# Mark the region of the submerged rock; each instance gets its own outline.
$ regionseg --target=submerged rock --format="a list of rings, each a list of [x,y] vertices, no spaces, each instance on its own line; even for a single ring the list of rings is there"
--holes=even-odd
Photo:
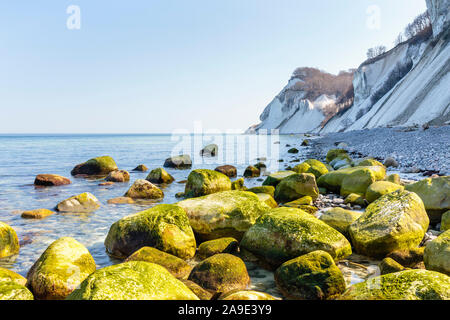
[[[61,300],[65,298],[87,277],[96,270],[96,265],[94,260],[90,253],[84,246],[74,239],[69,237],[63,237],[52,243],[44,252],[31,268],[27,276],[27,286],[33,293],[36,298],[42,300]]]
[[[109,204],[132,204],[136,202],[131,198],[129,197],[115,197],[117,198],[110,199],[106,202]]]
[[[448,230],[432,241],[427,244],[424,251],[424,261],[426,269],[440,272],[446,274],[450,277],[450,230]]]
[[[34,300],[33,294],[24,286],[19,284],[15,282],[4,282],[0,281],[0,301],[25,300]]]
[[[86,192],[69,198],[59,203],[55,208],[60,212],[84,213],[92,212],[96,210],[100,207],[100,203],[96,197],[90,193]]]
[[[5,223],[0,221],[0,258],[4,258],[12,256],[18,254],[20,249],[19,242],[17,235],[14,229]]]
[[[146,178],[146,180],[152,183],[161,184],[166,183],[164,184],[169,184],[173,182],[175,180],[167,171],[162,168],[156,168],[158,169],[153,169]]]
[[[231,165],[224,165],[215,168],[215,171],[219,172],[231,178],[236,177],[237,175],[237,168]]]
[[[128,171],[124,170],[114,170],[116,171],[111,171],[105,179],[106,181],[113,182],[128,182],[130,179],[130,175]]]
[[[360,218],[350,225],[349,230],[353,245],[358,253],[372,257],[381,258],[393,251],[414,248],[418,246],[422,240],[428,228],[429,220],[422,201],[415,193],[399,190],[383,196],[368,206],[366,210]]]
[[[348,210],[338,207],[335,207],[326,211],[320,216],[320,220],[324,222],[331,227],[335,229],[347,237],[349,237],[348,229],[350,225],[358,219],[363,213],[359,212]]]
[[[118,258],[126,258],[141,248],[146,246],[153,247],[176,256],[183,259],[188,259],[194,257],[196,250],[196,243],[193,232],[186,214],[182,208],[176,205],[164,204],[160,204],[150,209],[131,215],[125,217],[114,223],[111,227],[105,240],[105,246],[108,253]]]
[[[319,192],[316,182],[314,174],[293,174],[284,179],[276,186],[275,195],[275,199],[279,202],[290,202],[305,196],[310,196],[314,200],[318,198]]]
[[[164,197],[163,191],[149,181],[141,179],[137,179],[133,184],[127,191],[124,196],[134,199],[160,199]]]
[[[54,214],[55,212],[52,211],[47,209],[36,209],[34,210],[24,211],[21,216],[22,218],[27,219],[42,219]]]
[[[99,269],[82,282],[80,288],[75,290],[71,295],[67,297],[67,300],[198,300],[198,298],[184,283],[177,279],[168,271],[163,267],[159,265],[142,261],[131,261]]]
[[[229,178],[225,175],[219,172],[213,170],[203,169],[194,170],[189,174],[187,183],[185,187],[185,197],[198,197],[223,191],[227,191],[231,190],[231,182]]]
[[[191,168],[192,164],[191,156],[187,155],[180,155],[178,156],[174,156],[169,158],[165,160],[164,167],[174,168],[179,169],[186,169]]]
[[[341,271],[336,265],[329,253],[319,250],[301,256],[283,263],[276,271],[274,277],[278,287],[285,297],[292,299],[311,300],[319,300],[332,299],[338,296],[345,291],[346,285],[344,277]]]
[[[226,238],[222,238],[208,241],[201,243],[198,249],[198,254],[199,258],[204,259],[219,253],[233,253],[237,252],[239,244],[237,240],[233,238],[230,237]]]
[[[34,185],[39,186],[58,186],[71,184],[71,182],[69,179],[59,175],[53,174],[40,174],[36,176],[34,183]]]
[[[404,187],[400,185],[386,181],[377,181],[373,183],[367,188],[365,195],[366,200],[370,203],[373,202],[382,196],[397,190],[404,190]]]
[[[74,167],[71,173],[72,177],[73,176],[81,174],[88,175],[107,175],[112,171],[119,170],[113,158],[109,156],[104,156],[100,157],[94,158],[85,162]]]

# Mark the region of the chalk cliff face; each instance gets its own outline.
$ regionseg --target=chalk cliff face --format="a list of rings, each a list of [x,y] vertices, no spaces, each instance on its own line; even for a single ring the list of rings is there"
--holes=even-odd
[[[310,79],[295,74],[284,89],[266,108],[261,116],[261,123],[250,128],[247,132],[257,132],[261,129],[279,129],[281,133],[304,133],[309,132],[322,133],[357,130],[376,127],[421,125],[427,123],[434,125],[441,125],[450,121],[450,37],[449,12],[450,0],[427,0],[433,30],[400,44],[384,54],[363,63],[352,75],[353,83],[351,95],[342,91],[338,96],[315,89],[311,95],[311,87],[302,85]],[[324,80],[335,81],[328,77]]]

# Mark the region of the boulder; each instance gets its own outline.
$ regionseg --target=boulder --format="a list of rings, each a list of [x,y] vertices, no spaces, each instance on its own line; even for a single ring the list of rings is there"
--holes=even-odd
[[[449,230],[450,228],[450,210],[448,210],[442,215],[441,222],[440,230],[443,231]]]
[[[227,238],[222,238],[208,241],[201,243],[198,249],[198,255],[200,259],[205,259],[216,254],[223,253],[233,253],[237,252],[239,244],[237,240],[233,238],[229,237]]]
[[[178,156],[174,156],[169,158],[165,160],[164,167],[174,168],[179,169],[186,169],[191,168],[192,164],[191,156],[187,155],[180,155]]]
[[[385,181],[386,181],[400,185],[401,185],[401,180],[399,174],[392,174],[388,176],[386,176]]]
[[[21,215],[22,218],[27,219],[42,219],[54,214],[55,212],[52,211],[47,209],[36,209],[34,210],[24,211]]]
[[[399,165],[397,161],[393,158],[391,157],[387,157],[389,158],[386,158],[384,162],[384,166],[389,167],[398,167]]]
[[[350,225],[349,230],[353,245],[358,253],[376,258],[382,258],[393,251],[414,248],[420,244],[428,228],[429,220],[421,200],[415,193],[399,190],[383,196],[368,206],[363,214],[360,218]]]
[[[371,278],[363,282],[355,284],[346,290],[338,299],[341,300],[450,300],[450,277],[437,272],[425,270],[415,270],[407,270],[388,274]]]
[[[253,225],[258,217],[271,208],[261,202],[257,195],[253,193],[244,191],[225,191],[201,197],[189,199],[178,202],[177,205],[184,209],[188,216],[191,226],[199,238],[205,240],[210,240],[225,237],[232,237],[240,240],[245,232]]]
[[[308,159],[303,163],[309,165],[309,167],[305,173],[310,173],[314,174],[316,178],[318,178],[324,174],[328,173],[329,171],[325,164],[315,159]]]
[[[33,292],[35,299],[46,300],[60,300],[64,299],[87,277],[96,270],[96,265],[94,259],[86,248],[80,243],[74,239],[69,237],[63,237],[53,242],[44,252],[31,268],[28,273],[27,278],[27,286]]]
[[[353,163],[351,158],[346,154],[341,154],[328,163],[333,169],[337,170],[343,168],[351,167]]]
[[[344,203],[347,204],[359,205],[361,207],[366,207],[367,205],[368,204],[363,196],[357,194],[351,193],[345,198]]]
[[[254,187],[247,190],[248,191],[256,194],[261,193],[269,194],[270,196],[274,197],[275,188],[272,186],[261,186],[259,187]]]
[[[59,175],[53,174],[40,174],[36,176],[34,183],[34,185],[39,186],[58,186],[71,184],[71,182],[69,179]]]
[[[357,166],[380,166],[384,167],[384,165],[378,161],[374,159],[370,158],[369,159],[365,159],[357,163]]]
[[[432,241],[428,242],[425,248],[424,253],[424,261],[426,269],[440,272],[446,274],[450,277],[450,229],[442,234]]]
[[[290,299],[307,300],[321,300],[332,299],[338,296],[345,291],[346,285],[344,277],[341,271],[336,265],[330,254],[324,251],[318,250],[309,253],[283,263],[276,271],[274,276],[277,286],[286,298]]]
[[[148,171],[148,167],[143,164],[140,164],[142,165],[139,165],[135,168],[131,171],[145,172]]]
[[[303,211],[312,215],[315,215],[316,213],[319,209],[316,207],[311,205],[299,204],[299,201],[291,201],[293,202],[286,203],[281,205],[282,207],[295,208],[300,209]],[[302,201],[300,201],[300,202],[304,202]]]
[[[210,291],[224,293],[229,291],[238,289],[242,290],[247,288],[250,283],[250,279],[244,262],[239,258],[230,254],[224,253],[214,255],[202,261],[193,268],[188,279],[196,283],[205,289]]]
[[[272,196],[266,193],[256,193],[260,201],[264,203],[271,208],[275,208],[279,205],[277,203]]]
[[[112,171],[119,170],[113,158],[109,156],[104,156],[91,159],[74,167],[71,173],[72,177],[73,176],[81,174],[86,175],[107,175]]]
[[[308,171],[311,167],[310,165],[304,162],[295,166],[292,170],[293,171],[297,173],[307,173]]]
[[[106,181],[113,182],[128,182],[130,179],[130,175],[128,171],[124,170],[114,170],[116,171],[111,171],[105,179]]]
[[[0,221],[0,258],[4,258],[12,256],[18,254],[20,249],[19,242],[17,235],[14,229],[5,223]]]
[[[260,169],[259,169],[254,166],[248,166],[245,170],[243,176],[247,178],[259,177],[261,173]]]
[[[13,282],[20,285],[25,286],[26,282],[27,282],[26,278],[25,278],[19,274],[8,269],[0,267],[0,284],[6,282]]]
[[[298,208],[299,206],[306,205],[313,205],[313,198],[310,196],[305,196],[293,201],[283,204],[283,206],[290,207]]]
[[[242,178],[236,180],[231,183],[231,190],[235,190],[246,191],[247,189],[244,184],[245,182],[246,181]]]
[[[17,282],[1,282],[0,280],[0,301],[24,300],[34,300],[33,294],[24,286],[16,283]]]
[[[88,192],[86,192],[81,194],[74,196],[62,201],[56,206],[56,210],[60,212],[85,213],[92,212],[96,210],[100,207],[100,203],[96,197]]]
[[[366,200],[370,203],[373,202],[382,196],[397,190],[404,190],[404,187],[400,185],[391,182],[385,181],[377,181],[373,183],[367,188],[365,195]]]
[[[185,187],[185,197],[198,197],[223,191],[227,191],[231,190],[231,182],[229,178],[225,175],[219,172],[213,170],[203,169],[194,170],[189,174],[187,183]]]
[[[152,183],[159,184],[164,184],[162,183],[168,184],[172,183],[175,179],[164,169],[162,168],[156,168],[158,169],[154,169],[147,175],[146,180]]]
[[[387,257],[380,262],[378,266],[380,270],[380,274],[383,275],[396,272],[402,271],[406,270],[406,268],[391,258]]]
[[[163,199],[164,195],[163,191],[149,181],[141,179],[137,179],[133,184],[128,190],[123,197],[128,197],[134,199]]]
[[[200,155],[204,157],[213,157],[217,156],[218,152],[218,145],[216,144],[210,144],[206,146],[200,151]]]
[[[450,176],[443,176],[445,177],[432,178],[428,178],[412,184],[405,186],[406,190],[414,192],[419,195],[422,200],[424,204],[431,221],[435,223],[439,222],[443,213],[450,209]]]
[[[340,155],[344,155],[343,154],[347,155],[349,153],[346,150],[342,149],[332,149],[328,151],[326,157],[326,161],[329,163],[333,160]]]
[[[184,283],[177,279],[168,271],[162,266],[152,263],[141,261],[130,261],[123,263],[110,266],[97,270],[81,283],[80,288],[76,289],[71,295],[67,297],[67,300],[198,300],[198,298]]]
[[[386,256],[394,260],[400,264],[405,267],[417,269],[421,268],[424,269],[424,263],[423,265],[424,255],[424,251],[425,247],[418,247],[409,249],[402,250],[398,250],[394,251]]]
[[[105,246],[108,253],[115,257],[124,259],[141,248],[146,246],[153,247],[176,256],[183,259],[187,259],[191,258],[195,255],[196,247],[196,243],[193,232],[186,214],[183,209],[178,206],[169,204],[160,204],[150,209],[131,215],[125,217],[114,223],[111,227],[105,240]]]
[[[241,242],[240,247],[252,253],[263,261],[271,266],[277,267],[283,263],[289,260],[316,250],[323,250],[329,253],[336,260],[342,259],[351,254],[351,246],[347,239],[337,231],[313,216],[301,210],[292,208],[274,208],[258,218],[256,222],[245,234]]]
[[[276,187],[275,194],[275,198],[277,202],[290,202],[305,196],[311,196],[314,200],[318,198],[319,192],[316,182],[315,175],[306,173],[302,174],[294,174],[289,176],[281,181]]]
[[[278,171],[280,172],[276,172],[269,175],[263,183],[263,186],[272,186],[276,187],[281,180],[291,175],[296,174],[296,172],[294,171]]]
[[[235,166],[229,165],[222,165],[224,166],[219,166],[215,168],[215,171],[219,172],[231,178],[236,177],[237,175],[237,170]]]
[[[228,300],[241,301],[250,300],[254,301],[261,300],[281,300],[269,294],[262,292],[251,290],[234,290],[229,292],[228,292],[221,295],[218,300]]]
[[[288,150],[288,153],[292,154],[296,154],[300,152],[299,151],[297,148],[292,148]]]
[[[183,279],[187,277],[192,269],[190,265],[182,259],[152,247],[143,247],[138,250],[128,257],[125,261],[143,261],[160,265],[167,269],[174,277]]]
[[[189,280],[183,279],[179,279],[201,300],[211,300],[213,297],[213,293],[209,292],[209,291],[204,289],[200,286],[194,282]]]
[[[359,212],[348,210],[338,207],[334,207],[322,213],[320,220],[324,222],[331,227],[335,229],[344,235],[348,238],[349,236],[348,230],[349,226],[359,218],[363,213]]]

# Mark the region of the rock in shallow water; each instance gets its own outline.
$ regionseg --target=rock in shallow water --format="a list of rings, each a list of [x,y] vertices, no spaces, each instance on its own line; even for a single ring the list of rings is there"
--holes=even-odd
[[[40,174],[36,176],[34,183],[37,186],[58,186],[71,184],[71,182],[69,179],[59,175],[51,174]]]
[[[236,167],[235,167],[231,165],[224,165],[215,168],[215,171],[219,172],[231,178],[236,177],[237,175],[237,171]]]
[[[19,245],[19,241],[16,233],[14,229],[5,223],[0,221],[0,258],[4,258],[12,256],[19,253],[20,246]]]
[[[319,193],[314,174],[305,173],[303,174],[294,174],[289,176],[285,178],[276,186],[275,195],[275,200],[282,203],[289,202],[296,200],[305,196],[310,196],[313,200],[317,199]]]
[[[178,156],[174,156],[169,158],[165,160],[164,167],[174,168],[179,169],[186,169],[191,168],[192,164],[191,156],[187,155],[180,155]]]
[[[55,208],[60,212],[84,213],[92,212],[96,210],[100,207],[100,203],[96,197],[90,193],[86,192],[69,198],[59,203]]]
[[[169,184],[173,182],[175,180],[167,171],[162,168],[158,168],[153,170],[152,170],[146,178],[146,180],[152,183],[161,184],[166,183],[164,184]]]
[[[110,172],[106,178],[105,179],[106,181],[113,182],[128,182],[130,179],[130,173],[125,170],[115,170],[111,172]]]
[[[79,175],[106,175],[112,171],[119,170],[113,158],[109,156],[103,156],[91,159],[74,167],[71,173],[72,176]]]
[[[149,181],[141,179],[137,179],[133,184],[128,190],[123,197],[129,197],[133,199],[146,199],[150,200],[161,199],[165,196],[164,195],[163,191]]]
[[[42,219],[54,214],[55,212],[52,211],[47,209],[34,209],[36,210],[24,211],[21,216],[21,217],[25,219]]]
[[[231,190],[231,182],[229,178],[225,175],[219,172],[213,170],[203,169],[194,170],[189,174],[187,183],[185,187],[185,197],[198,197],[223,191],[227,191]]]

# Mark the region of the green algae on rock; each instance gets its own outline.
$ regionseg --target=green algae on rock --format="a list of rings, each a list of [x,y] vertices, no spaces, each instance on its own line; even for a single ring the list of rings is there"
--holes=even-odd
[[[22,218],[27,219],[42,219],[54,214],[55,212],[52,211],[47,209],[36,209],[32,210],[24,211],[21,215]]]
[[[265,203],[261,202],[258,196],[254,193],[243,191],[224,191],[197,198],[187,199],[177,203],[177,205],[184,209],[188,217],[193,230],[202,240],[210,240],[225,237],[232,237],[240,240],[242,236],[255,222],[258,217],[270,209]]]
[[[280,172],[276,172],[269,175],[263,183],[262,185],[265,186],[272,186],[276,187],[283,179],[291,175],[296,174],[296,172],[294,171],[278,171]]]
[[[345,198],[344,203],[346,204],[350,203],[351,204],[358,205],[361,207],[365,207],[367,204],[365,199],[363,196],[353,193],[351,193]]]
[[[125,260],[126,262],[131,261],[143,261],[157,264],[162,266],[168,270],[171,274],[177,278],[187,278],[192,268],[188,263],[181,259],[175,256],[159,250],[155,248],[151,247],[143,247],[135,252],[131,255]]]
[[[368,206],[366,210],[360,218],[350,225],[349,230],[353,245],[358,253],[371,257],[382,258],[391,252],[397,250],[413,248],[417,247],[422,240],[428,228],[429,222],[423,203],[415,193],[399,190],[383,196]]]
[[[53,242],[44,252],[31,268],[28,273],[27,278],[27,286],[33,293],[36,298],[42,300],[61,300],[68,296],[83,280],[96,270],[96,265],[94,259],[86,248],[80,243],[74,239],[69,237],[63,237]]]
[[[441,222],[440,230],[443,231],[449,230],[450,228],[450,210],[448,210],[442,215]]]
[[[189,174],[187,183],[185,187],[185,197],[198,197],[223,191],[227,191],[231,190],[231,182],[229,178],[225,175],[219,172],[213,170],[203,169],[194,170]]]
[[[8,269],[0,267],[0,283],[5,282],[12,282],[25,286],[26,282],[27,282],[26,278],[25,278],[19,274]]]
[[[24,300],[34,300],[33,294],[23,285],[17,283],[12,281],[8,282],[9,281],[1,281],[0,279],[0,301]]]
[[[164,164],[164,168],[165,167],[180,169],[186,169],[191,168],[192,164],[191,156],[187,155],[177,155],[179,156],[174,156],[166,159]]]
[[[183,259],[187,259],[191,258],[195,255],[196,247],[196,243],[192,229],[185,211],[180,207],[176,205],[166,204],[160,204],[150,209],[124,217],[112,225],[105,240],[105,246],[109,254],[118,258],[126,258],[141,248],[146,246],[153,247],[176,256]]]
[[[295,174],[291,175],[284,179],[276,186],[275,195],[275,200],[278,202],[282,202],[284,203],[293,201],[305,196],[310,196],[314,200],[318,198],[319,192],[316,182],[315,176],[312,174],[304,173],[302,174]]]
[[[361,161],[356,163],[357,166],[378,166],[385,167],[382,163],[374,159],[370,158],[369,159],[365,159]]]
[[[161,266],[156,264],[142,261],[131,261],[99,269],[81,283],[80,287],[67,297],[67,300],[199,300],[197,296],[182,282],[174,277],[171,273]]]
[[[92,193],[87,192],[71,197],[58,203],[55,209],[60,212],[85,213],[92,212],[96,210],[100,207],[100,203],[96,197]]]
[[[214,255],[202,261],[193,268],[188,279],[196,283],[207,290],[224,293],[232,290],[241,289],[246,289],[250,283],[250,279],[244,262],[239,258],[233,255],[225,253]]]
[[[169,184],[173,182],[175,180],[165,169],[161,168],[156,168],[158,169],[154,169],[147,175],[146,180],[152,183],[161,184],[166,183],[164,184]]]
[[[380,271],[381,275],[402,271],[406,269],[406,268],[393,259],[388,257],[384,259],[383,259],[378,266],[379,266]]]
[[[387,176],[386,175],[385,181],[386,181],[400,185],[401,185],[401,180],[399,174],[391,174]]]
[[[338,296],[345,291],[346,285],[344,277],[341,271],[336,265],[330,254],[324,251],[318,250],[309,253],[283,263],[276,271],[274,276],[277,286],[286,298],[290,299],[313,300],[319,300],[332,299]]]
[[[270,195],[266,193],[256,193],[261,202],[265,203],[268,207],[273,208],[279,207],[278,206],[278,205],[274,198]]]
[[[254,301],[261,300],[281,300],[269,294],[262,292],[251,290],[233,290],[228,292],[221,295],[218,299],[219,300],[230,300],[241,301],[250,300]]]
[[[344,292],[338,299],[341,300],[450,300],[450,277],[440,273],[432,271],[415,269],[413,270],[407,270],[388,274],[368,279],[364,282],[358,283],[353,285]]]
[[[163,191],[149,181],[142,179],[137,179],[133,184],[128,190],[123,197],[128,197],[134,199],[163,199],[164,195]]]
[[[243,176],[247,178],[251,178],[258,177],[261,175],[261,170],[254,166],[248,166],[245,170]]]
[[[342,154],[348,155],[348,153],[346,150],[342,149],[330,149],[327,153],[326,157],[326,161],[329,163],[340,155],[344,155]]]
[[[407,249],[394,251],[388,254],[387,257],[391,258],[400,264],[405,267],[413,268],[415,269],[424,268],[423,262],[424,258],[424,251],[425,247],[418,247],[414,248]]]
[[[318,178],[324,174],[328,173],[329,171],[326,165],[320,161],[315,159],[308,159],[303,163],[309,165],[309,167],[305,173],[310,173],[314,174],[316,178]]]
[[[298,208],[303,205],[309,205],[309,206],[313,205],[313,198],[310,196],[305,196],[296,200],[283,204],[283,206],[290,207]]]
[[[348,229],[350,225],[358,219],[362,214],[362,212],[353,211],[344,209],[339,207],[335,207],[326,211],[321,215],[319,219],[324,222],[331,227],[335,229],[347,237],[349,237]]]
[[[275,188],[272,186],[261,186],[257,187],[249,188],[247,191],[251,192],[256,194],[261,193],[269,194],[270,196],[274,197]]]
[[[365,195],[366,200],[370,203],[373,202],[382,196],[391,192],[399,190],[404,190],[404,187],[400,185],[391,182],[385,181],[377,181],[373,183],[367,188]]]
[[[344,258],[351,254],[351,246],[348,240],[340,233],[315,217],[299,209],[289,208],[275,208],[258,218],[256,222],[245,234],[241,242],[240,247],[248,251],[273,267],[277,267],[286,261],[316,250],[322,250],[328,252],[336,261]]]
[[[18,254],[20,247],[18,238],[16,233],[14,229],[5,223],[0,221],[0,258],[4,258],[12,256]]]
[[[245,180],[242,178],[236,180],[231,183],[231,190],[235,190],[246,191],[247,189],[248,188],[244,186]]]
[[[204,259],[219,253],[233,253],[237,252],[239,244],[237,240],[233,238],[230,237],[226,238],[221,238],[208,241],[201,243],[198,249],[198,254],[199,258]]]
[[[71,175],[74,176],[79,174],[92,175],[107,175],[112,171],[119,170],[113,158],[109,156],[104,156],[91,159],[74,167],[72,171],[71,170]]]
[[[131,171],[135,171],[144,172],[148,171],[148,167],[143,164],[139,165]]]
[[[209,292],[211,291],[206,290],[200,286],[196,283],[192,281],[184,279],[180,279],[186,286],[187,287],[201,300],[211,300],[213,297],[213,293]]]
[[[450,277],[450,230],[447,230],[432,241],[427,244],[424,251],[424,261],[426,269],[440,272],[446,274]]]

